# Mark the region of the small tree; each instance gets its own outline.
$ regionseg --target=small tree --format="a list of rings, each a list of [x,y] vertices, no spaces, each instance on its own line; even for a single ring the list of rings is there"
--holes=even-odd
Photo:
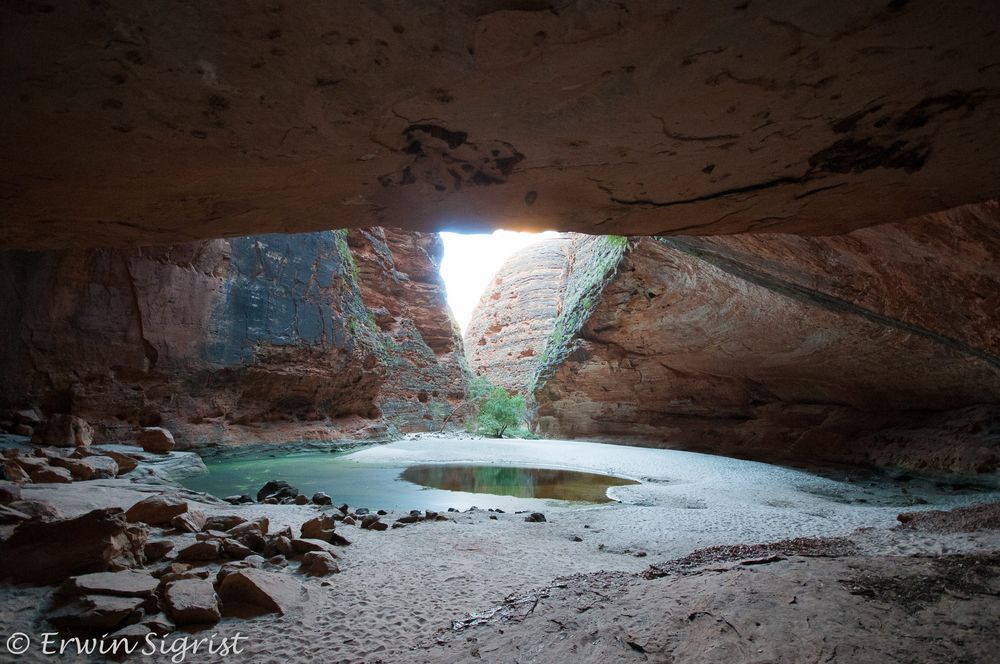
[[[510,428],[516,428],[527,419],[527,411],[524,397],[520,395],[512,396],[503,387],[493,387],[488,396],[481,404],[477,418],[477,429],[482,433],[499,438]]]

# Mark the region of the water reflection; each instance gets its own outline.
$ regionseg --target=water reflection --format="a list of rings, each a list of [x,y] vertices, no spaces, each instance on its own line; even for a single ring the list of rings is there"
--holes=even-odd
[[[511,496],[525,498],[536,498],[599,503],[610,502],[606,494],[608,487],[637,484],[631,480],[594,473],[536,468],[475,465],[418,465],[409,467],[401,473],[400,478],[427,487],[455,491]]]

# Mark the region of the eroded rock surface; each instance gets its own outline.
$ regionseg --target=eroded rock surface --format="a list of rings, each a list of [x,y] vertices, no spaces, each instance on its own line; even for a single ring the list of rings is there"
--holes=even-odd
[[[616,251],[615,239],[585,238],[575,245],[573,263],[545,351],[538,359],[535,392],[538,432],[547,436],[609,439],[780,460],[867,462],[944,471],[985,472],[1000,463],[1000,441],[994,424],[1000,408],[1000,313],[996,296],[1000,289],[1000,204],[989,203],[831,237],[750,234],[715,238],[644,238]]]
[[[488,377],[493,383],[520,393],[526,393],[530,388],[537,366],[561,309],[566,279],[572,267],[574,235],[564,234],[528,247],[510,257],[491,280],[473,313],[464,337],[465,350],[471,371],[478,375]]]
[[[430,229],[444,223],[485,224],[610,233],[720,233],[754,230],[838,232],[970,203],[1000,194],[1000,139],[997,134],[1000,80],[997,3],[707,3],[443,0],[417,3],[302,2],[273,4],[252,12],[236,1],[167,8],[158,2],[114,0],[100,3],[13,3],[3,9],[0,168],[0,245],[26,247],[147,245],[253,233],[383,225]]]
[[[382,436],[396,427],[411,432],[439,427],[452,402],[464,397],[461,341],[450,320],[437,267],[441,251],[438,237],[372,229],[358,234],[352,250],[346,231],[248,237],[133,250],[80,250],[0,253],[0,305],[4,342],[0,348],[0,402],[12,408],[37,402],[52,421],[86,421],[102,440],[132,441],[142,428],[162,425],[174,434],[181,449],[220,441],[318,439]]]

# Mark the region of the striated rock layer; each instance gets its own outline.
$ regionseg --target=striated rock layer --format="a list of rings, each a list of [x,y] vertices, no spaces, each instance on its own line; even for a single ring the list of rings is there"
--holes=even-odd
[[[993,202],[832,237],[807,237],[756,234],[715,238],[643,238],[617,250],[613,238],[582,238],[571,252],[575,259],[564,286],[562,307],[538,364],[535,390],[537,431],[547,436],[601,438],[778,460],[866,462],[950,471],[995,470],[1000,454],[1000,264],[1000,205]]]
[[[679,3],[660,0],[429,0],[422,2],[338,1],[167,3],[151,0],[23,1],[0,6],[0,127],[0,246],[28,248],[159,245],[218,237],[339,227],[391,226],[430,230],[445,224],[650,235],[776,231],[833,234],[1000,196],[1000,38],[1000,2],[783,2],[772,0]]]
[[[574,234],[563,234],[528,247],[516,253],[503,264],[489,284],[474,311],[464,336],[464,344],[470,370],[477,375],[488,377],[492,382],[519,393],[526,393],[530,388],[540,355],[544,352],[555,321],[561,310],[566,278],[569,274]]]
[[[130,439],[139,425],[161,424],[175,433],[180,447],[249,440],[328,439],[345,435],[365,436],[440,427],[444,416],[465,392],[464,365],[460,336],[453,330],[436,267],[441,251],[438,236],[370,229],[357,236],[377,238],[385,263],[371,264],[369,249],[344,231],[246,237],[131,250],[68,250],[48,253],[9,251],[0,254],[0,301],[2,330],[0,404],[10,408],[36,403],[46,414],[69,413],[82,417],[96,428],[95,440]],[[403,305],[385,311],[373,294],[391,290]],[[421,385],[425,398],[409,399],[410,385]]]

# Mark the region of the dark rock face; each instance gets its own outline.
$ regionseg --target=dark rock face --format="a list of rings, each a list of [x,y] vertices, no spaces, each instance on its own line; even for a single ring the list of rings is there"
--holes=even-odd
[[[565,234],[528,247],[509,258],[493,278],[473,313],[464,337],[464,345],[470,369],[475,374],[489,377],[493,383],[523,394],[528,392],[537,366],[561,308],[567,275],[570,271],[575,235]],[[581,237],[576,242],[587,241]]]
[[[200,3],[180,8],[146,0],[109,0],[97,3],[16,3],[3,10],[0,104],[0,246],[37,247],[153,245],[225,236],[382,225],[430,230],[443,223],[635,234],[713,234],[760,230],[837,233],[865,225],[899,220],[1000,195],[1000,138],[997,134],[1000,6],[996,2],[692,3],[558,1],[371,3],[300,0],[249,12],[241,2]],[[322,323],[303,312],[296,331],[306,337],[320,333]],[[270,344],[284,329],[264,334]]]
[[[645,238],[620,248],[607,237],[578,240],[545,350],[537,359],[535,392],[538,433],[558,437],[585,437],[716,452],[764,459],[861,462],[950,471],[988,471],[1000,463],[1000,440],[994,424],[1000,409],[1000,314],[995,294],[1000,291],[1000,204],[989,203],[831,237],[754,234],[714,238]]]
[[[36,401],[46,413],[71,413],[94,425],[101,440],[130,440],[143,425],[161,425],[175,434],[179,447],[250,438],[258,440],[327,439],[343,435],[376,436],[394,424],[424,427],[423,413],[403,412],[391,420],[382,416],[382,405],[392,403],[394,385],[412,379],[407,373],[419,365],[419,383],[442,394],[465,391],[460,365],[461,339],[449,328],[434,328],[449,318],[435,264],[429,254],[411,250],[417,244],[437,241],[396,232],[383,246],[388,255],[407,254],[406,266],[416,278],[395,270],[398,300],[419,299],[423,305],[399,313],[398,323],[410,330],[410,345],[398,351],[391,335],[378,328],[362,294],[382,287],[378,266],[361,275],[344,230],[308,234],[257,236],[133,250],[84,250],[47,253],[7,252],[0,254],[0,302],[2,325],[0,403],[12,407]],[[443,351],[416,362],[409,352],[420,344],[434,344]]]

